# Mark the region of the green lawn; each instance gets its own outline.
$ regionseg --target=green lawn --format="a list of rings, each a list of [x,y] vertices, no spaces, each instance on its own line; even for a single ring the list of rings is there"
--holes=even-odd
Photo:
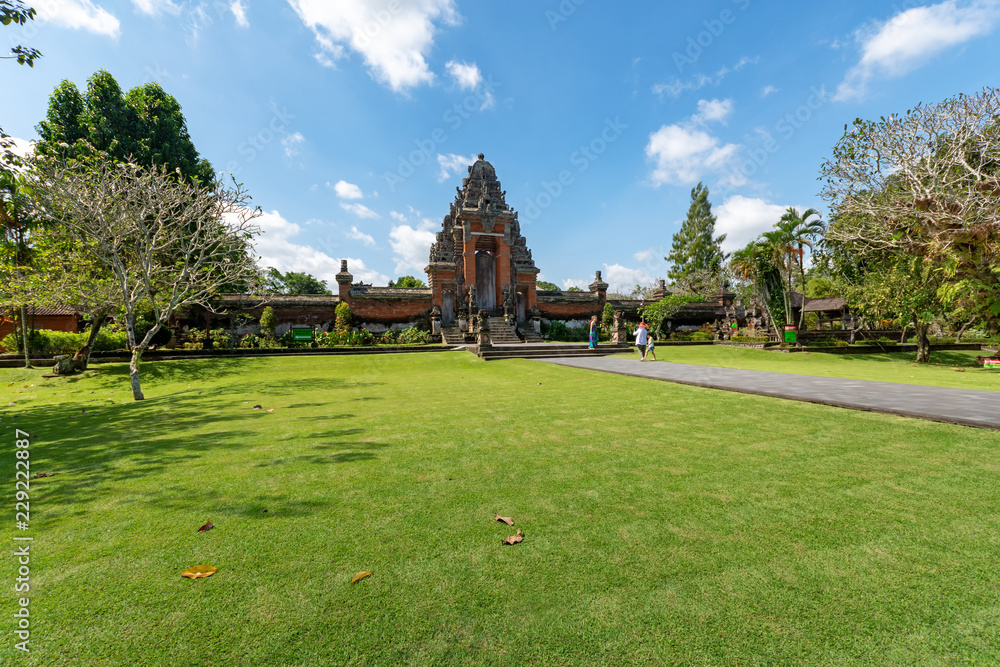
[[[989,356],[989,352],[975,351],[933,351],[930,364],[916,364],[915,353],[851,354],[817,353],[783,353],[775,351],[723,346],[674,346],[662,344],[655,348],[657,360],[697,365],[809,375],[994,391],[1000,390],[1000,372],[984,370],[975,363],[976,355]],[[631,358],[638,358],[638,351],[632,351]]]
[[[579,370],[523,360],[482,362],[466,352],[426,354],[167,362],[143,365],[145,402],[130,401],[124,364],[97,366],[97,376],[42,380],[39,371],[0,370],[0,431],[8,545],[13,545],[14,425],[33,434],[30,471],[54,474],[31,485],[31,655],[13,650],[15,558],[7,554],[0,567],[5,589],[3,664],[45,665],[626,664],[997,664],[1000,660],[1000,434],[988,431]],[[181,569],[205,563],[219,567],[218,575],[198,582],[180,578]],[[516,547],[500,545],[518,527],[527,537]],[[493,521],[494,512],[514,517],[515,529]],[[375,574],[352,587],[350,578],[363,569]],[[197,535],[207,518],[218,527]]]

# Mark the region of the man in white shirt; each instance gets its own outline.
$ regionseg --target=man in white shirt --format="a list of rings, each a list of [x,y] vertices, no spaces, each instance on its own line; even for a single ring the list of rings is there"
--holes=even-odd
[[[641,321],[636,331],[635,343],[640,353],[640,361],[644,361],[646,354],[646,348],[648,341],[648,337],[646,325],[644,321]]]

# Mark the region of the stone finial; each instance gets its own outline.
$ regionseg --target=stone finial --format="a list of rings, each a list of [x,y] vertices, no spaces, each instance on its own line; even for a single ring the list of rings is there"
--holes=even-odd
[[[595,281],[588,286],[591,292],[604,293],[606,292],[609,286],[606,282],[603,281],[601,275],[601,271],[597,270],[596,273]]]
[[[485,158],[483,153],[479,153],[477,157],[478,157],[479,160],[484,160]]]
[[[335,277],[338,284],[347,286],[352,285],[353,277],[348,270],[348,263],[346,259],[341,260],[341,268],[339,273]]]

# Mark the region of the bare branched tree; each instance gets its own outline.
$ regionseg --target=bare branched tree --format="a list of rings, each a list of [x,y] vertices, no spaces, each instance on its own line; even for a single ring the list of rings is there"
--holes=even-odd
[[[952,279],[972,281],[981,290],[996,314],[1000,314],[1000,274],[996,273],[1000,252],[1000,90],[988,88],[972,96],[960,95],[935,105],[921,105],[901,115],[894,115],[874,121],[856,120],[834,148],[833,156],[822,164],[823,196],[831,201],[836,214],[826,240],[845,246],[858,256],[899,252],[923,257],[938,264]]]
[[[78,165],[51,164],[40,167],[40,182],[37,189],[42,216],[72,232],[94,258],[111,272],[125,313],[127,340],[131,350],[130,377],[134,399],[143,400],[139,377],[139,361],[157,332],[179,308],[197,303],[211,309],[211,297],[232,284],[254,284],[259,274],[255,259],[250,252],[250,240],[261,232],[252,221],[261,211],[249,207],[250,196],[238,183],[228,187],[220,183],[209,189],[189,183],[173,172],[131,164],[103,161],[82,170]],[[136,339],[137,307],[144,302],[151,305],[154,325],[140,341]]]

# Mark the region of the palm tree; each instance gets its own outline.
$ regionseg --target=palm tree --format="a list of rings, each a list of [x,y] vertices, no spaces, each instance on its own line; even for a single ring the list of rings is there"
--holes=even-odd
[[[803,301],[798,324],[798,329],[802,328],[804,320],[805,290],[804,255],[804,249],[807,245],[812,252],[814,240],[825,232],[825,225],[819,218],[820,214],[816,209],[810,208],[800,215],[795,208],[789,207],[778,223],[779,227],[786,231],[793,246],[791,257],[797,256],[798,265],[800,272]],[[815,216],[817,218],[809,220]]]

